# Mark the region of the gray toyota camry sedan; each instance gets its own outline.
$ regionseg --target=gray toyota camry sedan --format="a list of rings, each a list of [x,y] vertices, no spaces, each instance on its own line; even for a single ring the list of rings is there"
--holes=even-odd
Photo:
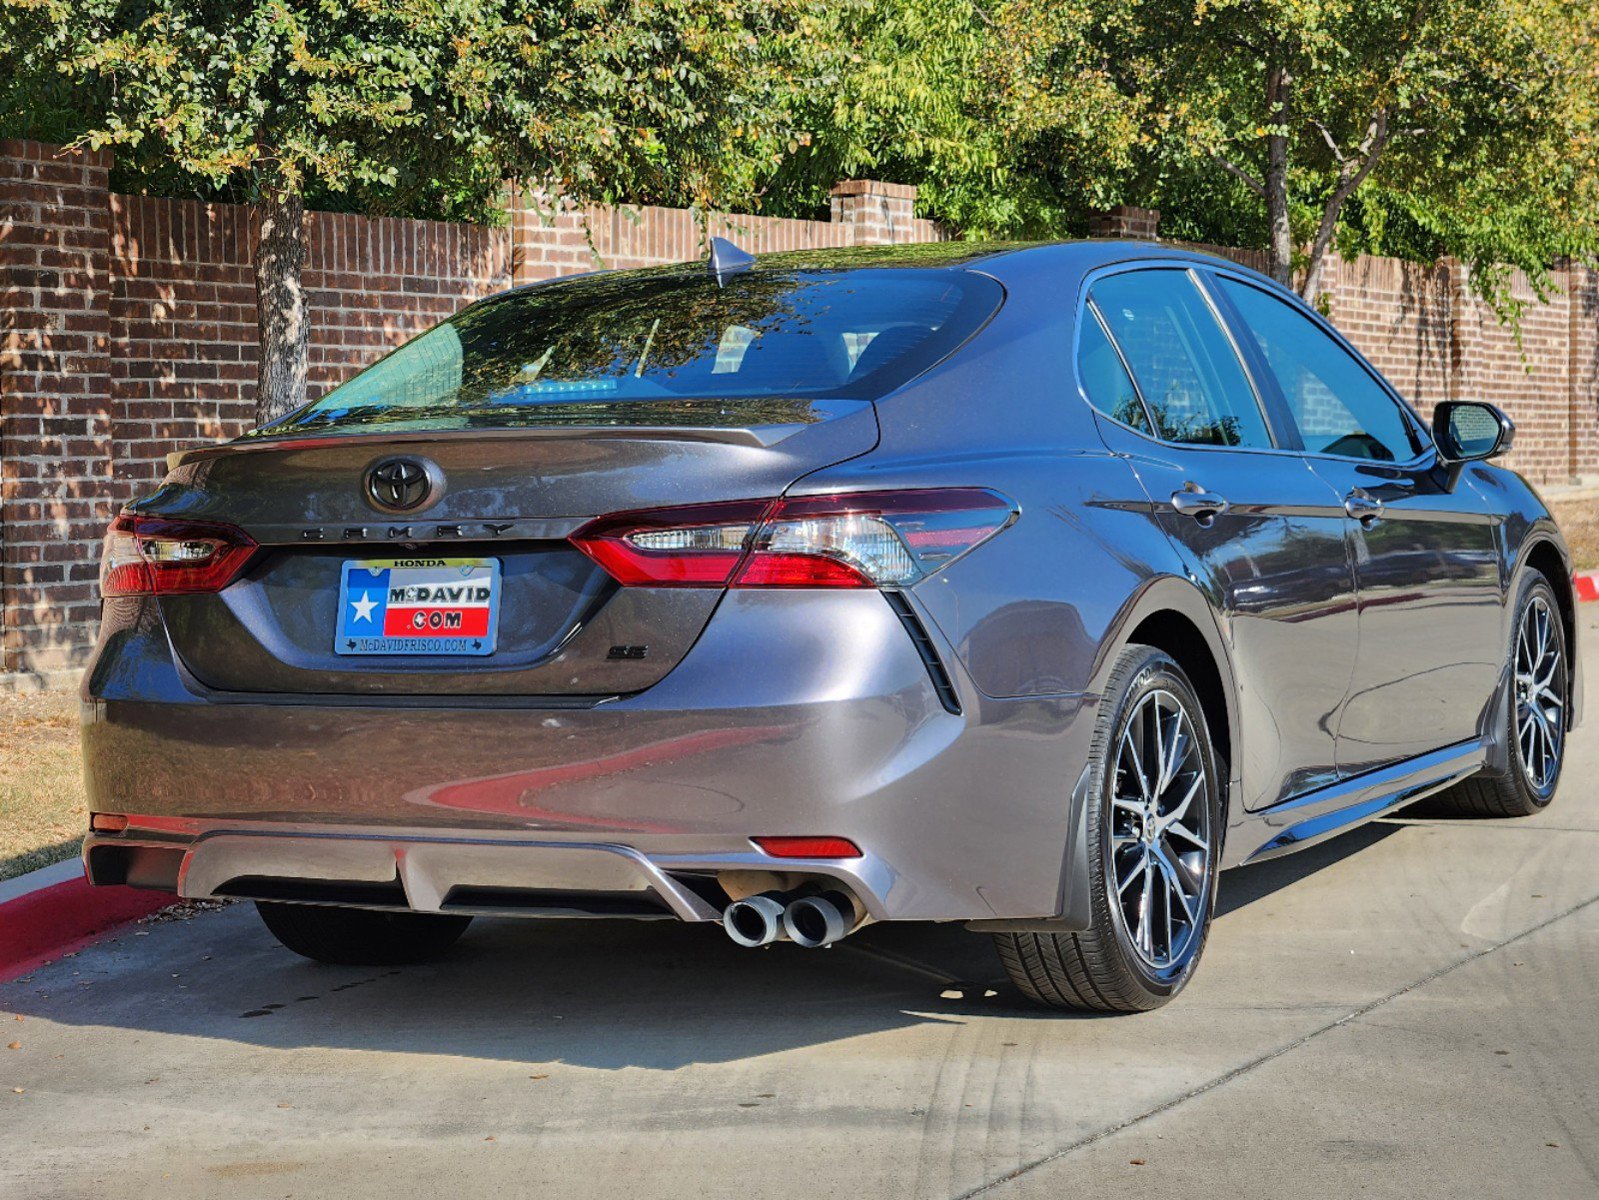
[[[519,289],[474,304],[317,401],[239,440],[172,456],[165,483],[117,516],[103,550],[104,627],[84,689],[91,881],[253,901],[288,948],[325,962],[403,962],[445,953],[474,917],[620,917],[717,923],[741,946],[825,947],[873,921],[945,921],[992,934],[1017,987],[1045,1005],[1128,1012],[1162,1005],[1190,980],[1206,941],[1222,869],[1306,847],[1426,796],[1465,815],[1529,815],[1551,802],[1580,703],[1570,569],[1559,531],[1530,486],[1491,460],[1510,448],[1513,424],[1488,403],[1442,403],[1429,427],[1329,324],[1279,286],[1224,261],[1149,244],[943,245],[751,257],[720,241],[705,264],[584,276]]]

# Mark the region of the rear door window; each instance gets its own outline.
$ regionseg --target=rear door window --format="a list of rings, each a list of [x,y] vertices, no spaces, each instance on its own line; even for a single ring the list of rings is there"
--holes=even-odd
[[[1163,268],[1132,271],[1099,279],[1088,294],[1129,367],[1161,439],[1177,443],[1237,447],[1269,448],[1274,444],[1255,392],[1224,327],[1188,270]]]
[[[1282,392],[1308,452],[1389,462],[1407,462],[1421,452],[1422,444],[1414,422],[1365,367],[1316,322],[1266,291],[1230,277],[1218,276],[1217,281],[1254,338]]]
[[[981,327],[1002,303],[1003,289],[992,277],[952,269],[752,270],[718,280],[700,268],[583,276],[506,294],[469,307],[312,404],[268,428],[271,433],[511,426],[537,422],[628,424],[632,413],[652,425],[675,404],[722,400],[871,400],[894,389],[944,358]]]

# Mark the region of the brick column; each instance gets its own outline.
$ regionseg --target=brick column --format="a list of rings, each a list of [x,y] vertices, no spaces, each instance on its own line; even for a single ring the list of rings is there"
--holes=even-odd
[[[1158,240],[1159,210],[1144,208],[1128,205],[1118,205],[1107,210],[1091,213],[1089,217],[1089,237],[1125,240]]]
[[[1459,259],[1447,257],[1439,261],[1446,281],[1449,337],[1449,355],[1446,398],[1453,400],[1473,398],[1479,364],[1478,332],[1474,318],[1475,303],[1469,287],[1469,271]]]
[[[1569,364],[1568,373],[1569,475],[1574,479],[1599,475],[1599,273],[1584,265],[1571,263],[1567,265],[1568,341]]]
[[[581,209],[545,190],[518,185],[511,187],[507,204],[511,237],[511,273],[514,286],[597,269]]]
[[[98,541],[111,514],[112,419],[109,371],[109,153],[65,153],[34,141],[0,140],[0,673],[23,672],[43,676],[80,666],[92,644],[97,616]]]
[[[929,240],[914,217],[917,187],[871,180],[846,180],[835,185],[831,192],[831,221],[851,229],[851,245],[869,245],[917,242]]]

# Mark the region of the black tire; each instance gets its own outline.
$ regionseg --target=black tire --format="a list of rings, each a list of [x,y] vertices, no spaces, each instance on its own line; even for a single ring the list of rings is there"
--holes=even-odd
[[[1523,583],[1517,601],[1508,655],[1512,689],[1500,721],[1509,749],[1507,766],[1501,770],[1487,769],[1418,805],[1418,813],[1469,818],[1505,818],[1531,816],[1549,806],[1555,795],[1565,760],[1566,706],[1569,702],[1569,657],[1561,609],[1551,584],[1541,572],[1530,571]],[[1555,684],[1561,703],[1552,774],[1545,779],[1532,778],[1537,773],[1529,766],[1518,727],[1524,707],[1516,678],[1518,649],[1524,625],[1540,609],[1548,618],[1549,634],[1558,657],[1558,677]]]
[[[1091,750],[1088,833],[1092,925],[1079,933],[995,933],[998,955],[1016,986],[1033,1001],[1053,1008],[1120,1013],[1146,1012],[1166,1004],[1189,982],[1201,956],[1214,910],[1223,819],[1221,775],[1200,703],[1184,672],[1169,656],[1151,646],[1133,645],[1124,648],[1111,674]],[[1119,787],[1128,787],[1124,769],[1118,766],[1129,725],[1153,696],[1157,723],[1165,703],[1157,692],[1176,701],[1194,735],[1196,762],[1180,785],[1183,790],[1198,782],[1204,798],[1203,811],[1205,851],[1201,866],[1187,866],[1195,851],[1180,856],[1186,878],[1200,893],[1193,904],[1194,920],[1178,954],[1171,924],[1165,925],[1169,963],[1159,966],[1134,943],[1138,932],[1131,930],[1117,886],[1118,854],[1142,854],[1144,889],[1156,886],[1144,816],[1131,817],[1144,841],[1129,837],[1121,815],[1129,802],[1112,803]],[[1176,867],[1169,854],[1175,844],[1157,837],[1167,866]],[[1164,793],[1157,789],[1154,805],[1178,786],[1176,778]],[[1141,906],[1150,908],[1153,895],[1145,890]],[[1166,912],[1173,911],[1173,893],[1166,892]],[[1165,875],[1167,889],[1176,877]]]
[[[298,954],[320,962],[342,965],[399,965],[425,961],[442,955],[458,940],[471,922],[470,916],[384,911],[257,901],[256,908],[267,928],[282,945]]]

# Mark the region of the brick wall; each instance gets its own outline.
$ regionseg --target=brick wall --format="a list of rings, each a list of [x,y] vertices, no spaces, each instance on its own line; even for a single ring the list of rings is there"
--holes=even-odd
[[[28,142],[0,141],[0,678],[53,675],[81,665],[92,639],[98,539],[115,508],[159,479],[169,450],[237,435],[250,424],[254,400],[256,318],[250,256],[254,233],[247,209],[115,195],[108,191],[109,159]],[[534,192],[511,193],[507,226],[492,228],[326,214],[308,215],[312,396],[320,395],[390,348],[479,296],[519,283],[603,267],[644,266],[698,258],[708,235],[726,235],[754,252],[938,240],[938,227],[914,215],[914,187],[854,179],[834,188],[827,222],[719,214],[702,223],[684,209],[555,206]],[[1480,397],[1502,404],[1518,422],[1518,443],[1509,464],[1543,484],[1599,473],[1599,275],[1582,267],[1556,273],[1561,294],[1526,311],[1521,345],[1468,290],[1460,264],[1414,265],[1386,259],[1328,264],[1324,300],[1332,318],[1425,414],[1442,397]],[[1095,218],[1101,235],[1154,238],[1159,213],[1125,206]],[[1218,251],[1257,270],[1266,264],[1259,251]],[[1515,278],[1514,294],[1533,300],[1526,279]]]
[[[117,508],[161,479],[166,453],[184,446],[237,436],[252,424],[256,367],[256,312],[251,256],[256,231],[247,208],[111,194],[107,155],[70,154],[36,142],[0,141],[0,523],[0,683],[23,674],[49,680],[68,674],[85,659],[94,634],[99,539]],[[309,248],[305,280],[312,320],[309,392],[318,397],[391,348],[479,297],[521,283],[597,268],[661,264],[701,257],[706,236],[723,235],[756,252],[932,240],[942,236],[931,222],[914,217],[915,188],[850,180],[836,188],[830,222],[716,214],[703,224],[685,209],[552,206],[537,195],[512,193],[507,227],[496,228],[318,213],[307,215]]]
[[[1095,238],[1153,240],[1158,237],[1160,211],[1128,205],[1119,205],[1106,210],[1091,213],[1089,217],[1089,236]]]
[[[1561,484],[1599,471],[1595,432],[1599,406],[1596,288],[1599,276],[1580,266],[1555,271],[1556,293],[1540,304],[1527,278],[1518,272],[1509,282],[1511,294],[1526,305],[1520,321],[1520,340],[1469,287],[1468,271],[1460,262],[1445,260],[1429,266],[1376,257],[1344,262],[1334,256],[1326,271],[1322,304],[1335,324],[1429,420],[1435,403],[1444,399],[1483,399],[1503,407],[1517,423],[1516,447],[1505,463],[1538,484]]]
[[[917,188],[868,180],[843,181],[832,190],[830,221],[799,220],[742,214],[712,214],[703,222],[690,210],[643,206],[577,206],[555,203],[543,192],[513,191],[509,204],[514,280],[519,284],[597,268],[624,269],[669,264],[703,257],[708,237],[724,236],[754,254],[863,245],[938,241],[944,236],[933,221],[913,216]]]
[[[240,207],[111,195],[110,366],[118,503],[160,479],[166,453],[185,446],[237,436],[253,423],[256,364],[256,306],[250,254],[256,232],[249,211]],[[309,252],[304,278],[311,314],[309,391],[318,397],[400,342],[433,325],[475,298],[511,286],[510,253],[507,231],[462,225],[315,213],[308,216]]]
[[[109,156],[89,153],[66,155],[36,143],[0,140],[0,436],[0,672],[27,663],[42,671],[74,664],[97,615],[96,562],[86,549],[99,536],[113,512],[114,411],[110,393],[110,214],[106,203]]]

